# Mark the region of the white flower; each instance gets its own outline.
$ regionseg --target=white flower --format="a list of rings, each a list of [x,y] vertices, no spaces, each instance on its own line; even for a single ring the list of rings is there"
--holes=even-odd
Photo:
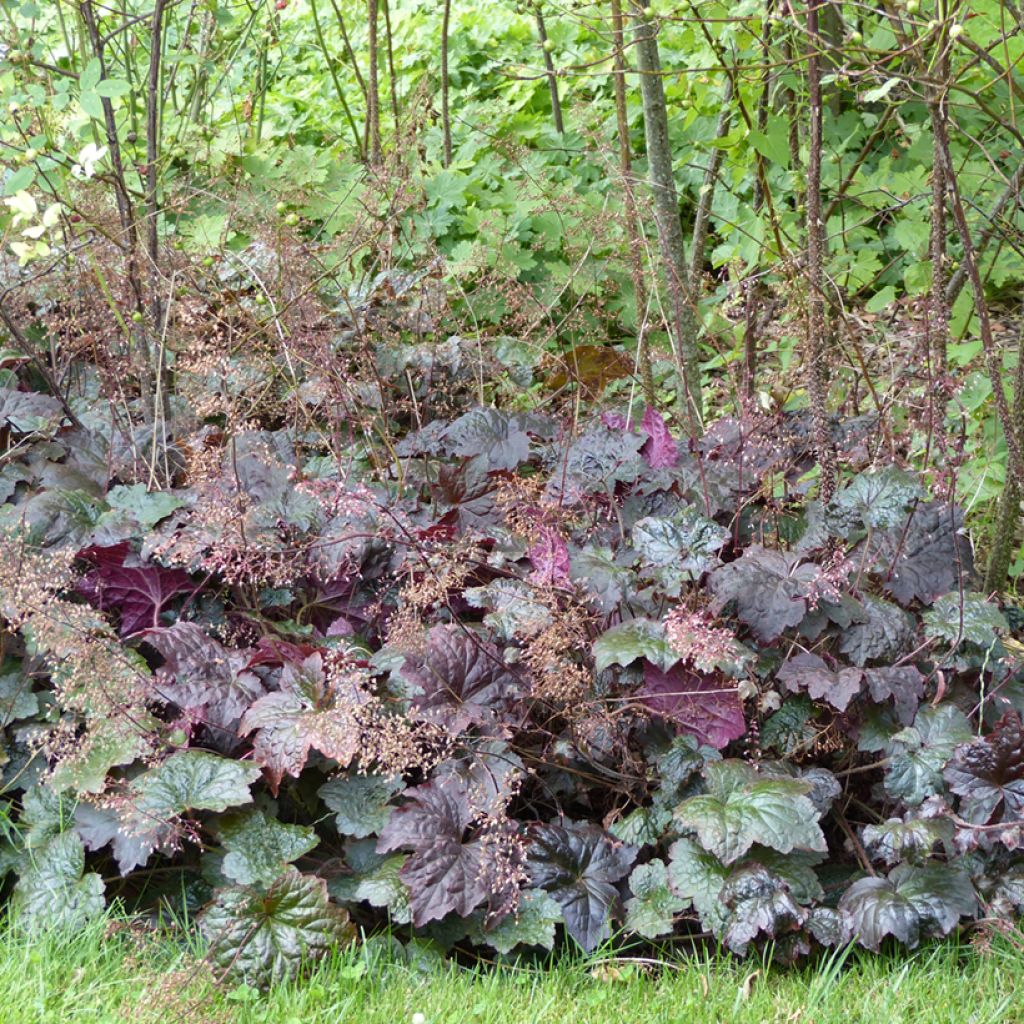
[[[98,146],[94,143],[89,143],[79,152],[78,161],[72,168],[72,173],[76,178],[83,179],[91,178],[95,173],[96,165],[107,155],[107,146]]]
[[[426,1018],[424,1014],[420,1012],[417,1012],[412,1015],[411,1024],[426,1024]]]

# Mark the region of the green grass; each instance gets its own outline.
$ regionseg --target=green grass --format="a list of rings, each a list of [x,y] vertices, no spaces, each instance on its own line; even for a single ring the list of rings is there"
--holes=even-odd
[[[543,970],[440,967],[425,971],[368,956],[358,949],[342,952],[302,981],[278,987],[265,995],[245,988],[217,990],[187,948],[166,938],[137,937],[123,930],[109,936],[102,922],[71,935],[23,936],[8,926],[0,930],[0,1020],[5,1024],[144,1024],[148,1022],[198,1024],[410,1024],[422,1013],[425,1024],[706,1024],[835,1024],[919,1022],[926,1024],[974,1024],[1024,1021],[1024,1001],[1019,988],[1024,970],[1024,952],[998,937],[984,953],[953,940],[906,956],[874,956],[854,950],[812,967],[789,969],[714,957],[692,957],[649,972],[632,963],[563,960]]]

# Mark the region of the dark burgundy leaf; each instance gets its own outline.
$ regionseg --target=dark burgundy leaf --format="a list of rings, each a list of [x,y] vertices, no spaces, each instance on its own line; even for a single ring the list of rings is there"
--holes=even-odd
[[[644,682],[638,693],[640,700],[655,713],[675,723],[681,728],[697,737],[701,743],[720,749],[744,734],[746,729],[742,703],[735,686],[721,674],[701,675],[678,665],[666,673],[646,660],[644,666]]]
[[[1004,714],[990,734],[957,747],[943,774],[953,792],[961,797],[961,815],[972,823],[981,825],[996,822],[1014,822],[1024,818],[1024,728],[1019,713],[1011,711]]]
[[[803,652],[790,659],[777,673],[777,677],[790,693],[805,692],[814,700],[824,700],[840,711],[844,711],[852,700],[860,691],[863,675],[861,669],[846,667],[832,671],[822,658],[810,652]]]
[[[167,604],[178,595],[196,588],[188,574],[182,570],[142,564],[134,565],[125,563],[138,560],[132,553],[129,543],[125,541],[109,547],[92,546],[79,552],[79,557],[93,565],[78,583],[78,592],[100,610],[119,614],[121,636],[129,635],[160,625],[159,616]]]
[[[535,828],[528,856],[529,872],[534,885],[548,890],[561,907],[568,932],[586,952],[592,950],[610,936],[610,919],[619,907],[619,893],[616,886],[628,873],[636,858],[636,847],[618,842],[597,826],[570,823],[566,825],[542,825]]]
[[[897,716],[903,724],[908,725],[912,723],[919,703],[924,693],[924,677],[914,665],[868,668],[865,672],[865,677],[872,699],[880,704],[890,698],[893,702]]]
[[[412,712],[418,719],[438,724],[455,736],[472,727],[490,734],[503,732],[515,717],[521,692],[517,679],[504,664],[500,649],[456,625],[441,625],[431,629],[427,651],[407,656],[401,671],[401,677],[419,690],[412,698]]]

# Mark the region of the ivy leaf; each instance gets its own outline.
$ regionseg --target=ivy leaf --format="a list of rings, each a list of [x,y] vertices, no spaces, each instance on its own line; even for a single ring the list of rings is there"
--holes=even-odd
[[[1000,822],[1020,821],[1024,816],[1024,730],[1019,712],[1008,711],[1000,719],[987,737],[975,739],[956,748],[943,774],[952,791],[961,797],[960,810],[961,816],[974,824],[982,825]]]
[[[44,844],[29,851],[13,895],[13,906],[20,920],[35,928],[79,928],[105,911],[104,884],[98,873],[84,873],[85,853],[82,841],[72,830],[50,837]]]
[[[720,564],[716,554],[729,539],[729,532],[693,508],[684,508],[670,517],[649,516],[639,520],[632,528],[632,544],[641,557],[641,563],[645,575],[657,581],[667,595],[678,598],[684,584],[698,579],[706,572]]]
[[[919,711],[912,726],[892,736],[893,750],[885,774],[884,786],[890,795],[912,806],[917,806],[930,796],[943,791],[943,768],[957,746],[972,738],[970,726],[964,714],[954,704],[942,704],[936,707],[926,706]]]
[[[840,641],[840,651],[859,667],[863,667],[870,661],[896,662],[913,648],[915,633],[915,622],[911,615],[890,602],[866,595],[863,599],[864,620],[852,624],[843,631]]]
[[[675,894],[669,887],[667,867],[661,859],[655,859],[634,868],[629,878],[629,888],[633,895],[625,904],[627,928],[647,938],[652,939],[668,934],[674,929],[674,916],[686,908],[688,901]]]
[[[815,708],[808,697],[801,695],[784,700],[781,707],[766,720],[761,728],[761,742],[764,747],[773,749],[783,756],[789,756],[801,749],[812,745],[819,732],[814,723]]]
[[[666,671],[680,660],[665,639],[664,624],[647,619],[635,618],[613,627],[602,634],[593,644],[596,672],[601,673],[612,665],[626,666],[642,658]]]
[[[977,908],[977,897],[967,874],[949,865],[932,863],[924,865],[899,865],[885,878],[871,877],[858,880],[844,893],[838,908],[850,916],[853,930],[859,941],[869,949],[877,950],[885,935],[891,935],[912,948],[918,944],[923,928],[941,935],[947,934],[958,922],[961,916],[974,913]]]
[[[701,743],[719,750],[746,733],[743,706],[736,687],[730,684],[723,675],[701,675],[679,666],[666,673],[645,661],[643,686],[637,692],[638,699],[655,713],[673,722],[696,737]]]
[[[664,807],[657,805],[638,808],[611,824],[607,829],[614,837],[626,843],[638,846],[657,844],[672,821],[671,813]]]
[[[682,837],[674,842],[669,851],[668,880],[671,888],[680,898],[692,902],[704,926],[718,934],[726,921],[726,909],[718,898],[730,871],[715,857],[692,840]]]
[[[762,932],[773,938],[799,927],[807,915],[795,902],[785,882],[761,864],[751,863],[742,867],[731,875],[722,887],[719,897],[728,914],[723,936],[726,944],[741,955],[749,943]]]
[[[799,849],[825,852],[827,845],[818,823],[818,813],[807,796],[810,786],[805,782],[793,779],[761,778],[738,771],[743,762],[724,761],[707,765],[705,771],[710,793],[684,800],[675,810],[675,819],[681,827],[695,831],[702,845],[727,865],[742,857],[756,841],[784,853]]]
[[[210,946],[211,961],[225,976],[259,987],[279,982],[295,974],[303,963],[319,959],[355,937],[346,911],[329,903],[325,881],[288,868],[265,893],[237,887],[220,891],[215,901],[200,917],[200,927]]]
[[[529,870],[533,885],[547,890],[560,906],[569,935],[588,953],[610,936],[609,919],[615,912],[620,900],[616,884],[626,876],[636,857],[636,848],[616,841],[597,826],[571,823],[567,825],[540,825],[534,831],[528,857]]]
[[[282,671],[279,690],[262,697],[249,708],[241,719],[239,731],[242,736],[256,731],[253,743],[253,758],[264,767],[272,792],[276,795],[284,774],[299,777],[313,748],[346,767],[360,751],[362,729],[357,710],[369,697],[354,685],[339,686],[327,679],[320,654],[312,654],[298,666],[286,664]]]
[[[648,436],[641,453],[653,469],[672,468],[677,464],[679,457],[678,447],[671,435],[663,418],[654,408],[648,406],[645,410],[641,423],[642,429]]]
[[[796,693],[803,691],[814,700],[824,700],[839,711],[844,711],[860,691],[863,674],[859,669],[847,667],[832,671],[821,657],[809,652],[803,652],[788,660],[777,673],[777,677],[789,692]]]
[[[530,459],[530,439],[528,433],[521,428],[518,417],[510,416],[494,408],[476,408],[466,413],[450,425],[445,435],[445,439],[451,452],[458,456],[483,458],[489,471],[502,470],[512,470]]]
[[[561,907],[549,894],[541,890],[526,890],[520,895],[518,907],[514,912],[506,915],[491,927],[485,927],[482,915],[474,915],[474,923],[469,934],[473,942],[490,946],[503,955],[507,955],[518,946],[537,947],[549,950],[554,946],[556,925],[562,921]]]
[[[928,636],[944,640],[953,646],[965,640],[984,648],[991,648],[1000,636],[1010,632],[1006,618],[997,606],[978,593],[955,591],[942,596],[924,614],[925,632]]]
[[[165,821],[190,810],[221,811],[251,802],[250,786],[259,778],[259,770],[251,765],[201,750],[187,750],[172,754],[164,761],[140,775],[132,784],[134,807],[138,815],[157,821]]]
[[[516,676],[505,666],[500,650],[492,644],[456,625],[439,625],[430,630],[426,652],[407,655],[400,671],[402,679],[413,686],[412,712],[416,718],[436,724],[454,737],[473,727],[489,735],[504,731],[520,711],[521,688]]]
[[[307,853],[320,842],[313,828],[287,824],[266,816],[263,812],[254,810],[227,815],[218,822],[217,829],[226,852],[222,865],[222,871],[227,877],[241,885],[269,887],[280,876],[286,865]]]
[[[391,811],[390,801],[402,789],[402,779],[398,776],[383,777],[376,775],[342,775],[328,781],[318,790],[318,794],[329,809],[335,812],[336,827],[341,834],[359,838],[367,837],[382,832]]]
[[[738,618],[762,641],[769,644],[788,628],[799,626],[808,611],[809,604],[816,604],[819,598],[832,596],[839,599],[834,586],[826,580],[818,566],[803,562],[799,555],[766,549],[758,544],[745,549],[742,557],[715,570],[708,579],[720,606],[735,600]]]
[[[121,636],[136,634],[148,628],[159,627],[161,611],[179,594],[196,589],[186,571],[175,569],[167,569],[159,566],[126,564],[133,557],[128,541],[109,547],[90,547],[80,552],[79,556],[91,564],[92,568],[82,576],[77,585],[78,592],[100,611],[118,613]]]

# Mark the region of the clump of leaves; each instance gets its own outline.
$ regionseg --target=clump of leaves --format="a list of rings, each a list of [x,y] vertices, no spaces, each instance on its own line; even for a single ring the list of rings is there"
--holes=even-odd
[[[720,422],[703,443],[680,445],[658,413],[606,418],[572,434],[554,418],[473,408],[449,421],[422,422],[400,442],[393,465],[357,456],[341,475],[325,449],[280,429],[233,439],[206,433],[200,468],[151,493],[122,483],[104,462],[84,461],[81,431],[14,417],[24,448],[7,500],[9,566],[0,576],[8,644],[0,678],[4,814],[13,824],[0,856],[25,920],[77,922],[100,910],[110,866],[125,877],[118,892],[144,906],[169,897],[141,874],[156,865],[196,907],[216,965],[256,985],[284,976],[352,935],[353,925],[507,952],[569,941],[591,950],[623,928],[650,940],[677,932],[710,932],[737,952],[768,941],[794,953],[854,938],[873,949],[889,936],[910,944],[1013,902],[1024,823],[1024,686],[1002,642],[1010,630],[1002,611],[973,591],[970,551],[957,510],[927,498],[926,483],[902,468],[850,474],[827,507],[801,497],[796,475],[806,451],[787,419]],[[768,474],[800,511],[783,531]],[[71,502],[60,459],[90,467]]]

